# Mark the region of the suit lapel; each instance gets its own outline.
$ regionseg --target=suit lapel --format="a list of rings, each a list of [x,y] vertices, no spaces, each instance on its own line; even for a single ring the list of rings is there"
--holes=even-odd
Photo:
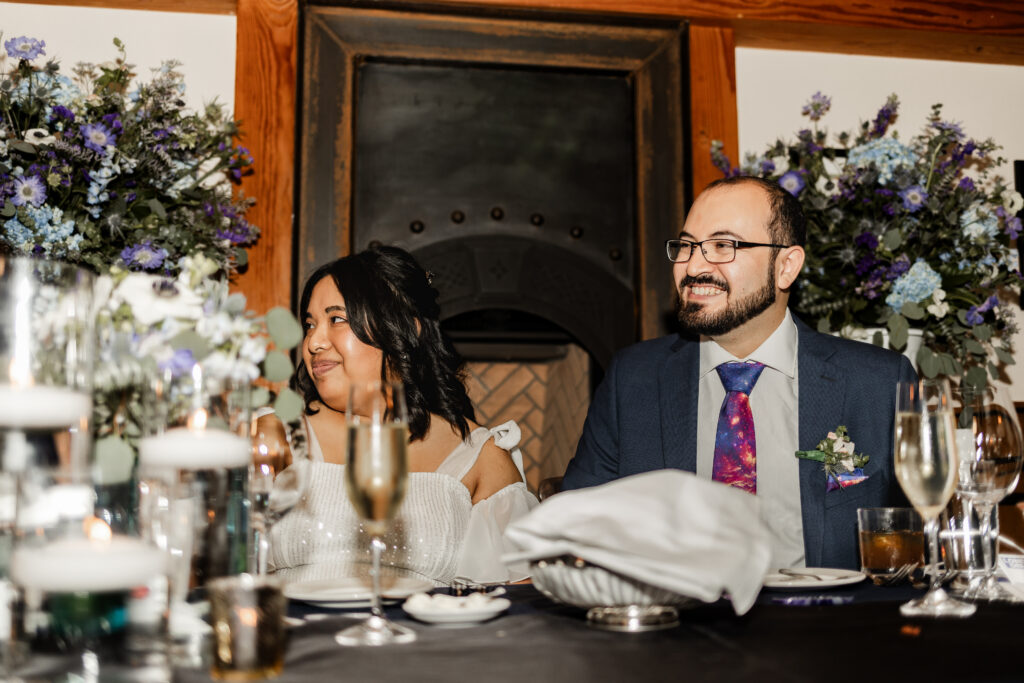
[[[819,342],[819,336],[797,320],[799,339],[799,423],[798,446],[801,451],[815,448],[818,442],[841,423],[844,399],[840,369],[830,360],[832,353]],[[824,541],[826,480],[820,463],[802,459],[799,464],[799,471],[803,530],[807,552],[805,560],[808,566],[822,566]]]
[[[680,339],[664,362],[659,377],[659,385],[662,434],[662,451],[665,467],[696,472],[696,443],[698,402],[699,344]]]

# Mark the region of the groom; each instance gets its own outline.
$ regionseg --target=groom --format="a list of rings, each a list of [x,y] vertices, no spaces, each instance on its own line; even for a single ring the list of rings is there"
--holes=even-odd
[[[917,379],[912,367],[904,356],[877,347],[817,333],[792,316],[787,307],[790,291],[804,263],[805,222],[798,201],[778,185],[753,177],[731,177],[714,182],[694,201],[679,239],[668,241],[667,249],[678,288],[678,319],[686,337],[673,335],[637,344],[617,353],[593,399],[575,455],[564,476],[563,489],[585,488],[649,470],[675,467],[746,490],[759,497],[761,517],[771,532],[774,566],[859,567],[855,509],[888,505],[899,495],[892,464],[895,383]],[[840,426],[845,426],[857,452],[871,457],[862,470],[866,478],[829,491],[821,462],[796,458],[797,450],[810,450]]]

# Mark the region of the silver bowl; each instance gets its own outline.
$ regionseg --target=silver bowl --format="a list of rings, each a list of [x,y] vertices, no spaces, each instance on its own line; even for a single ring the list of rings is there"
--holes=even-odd
[[[605,569],[572,556],[563,556],[531,562],[532,581],[539,591],[551,599],[561,603],[587,609],[595,607],[640,606],[664,606],[689,607],[699,604],[699,600],[642,582]]]

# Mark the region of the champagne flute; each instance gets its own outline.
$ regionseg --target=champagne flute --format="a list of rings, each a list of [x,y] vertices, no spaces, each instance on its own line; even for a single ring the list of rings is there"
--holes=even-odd
[[[252,473],[250,487],[253,506],[253,521],[256,543],[254,563],[257,575],[267,575],[270,552],[271,527],[300,501],[305,492],[309,477],[309,459],[302,448],[297,453],[291,449],[287,428],[274,413],[266,413],[253,419],[251,428],[252,448]]]
[[[957,492],[968,505],[964,513],[969,515],[972,507],[978,512],[983,564],[983,575],[968,583],[963,597],[987,600],[1010,599],[1010,595],[1002,589],[995,577],[998,542],[998,516],[993,524],[993,509],[1017,484],[1024,458],[1021,435],[1015,415],[997,400],[995,389],[990,386],[981,389],[965,386],[960,390],[961,408],[957,423],[957,438],[959,461]]]
[[[345,478],[347,493],[371,538],[372,568],[371,616],[361,623],[338,632],[334,638],[341,645],[377,645],[413,642],[416,638],[416,632],[387,620],[381,608],[380,572],[381,554],[385,544],[381,539],[397,512],[404,496],[408,477],[408,462],[407,457],[408,427],[403,386],[398,382],[354,382],[350,388],[346,410],[348,451]]]
[[[954,439],[954,418],[948,381],[942,379],[923,379],[918,382],[898,382],[894,443],[894,464],[897,479],[911,503],[925,522],[925,531],[930,543],[930,586],[925,596],[901,605],[900,610],[904,616],[969,616],[975,612],[975,605],[951,598],[941,587],[937,567],[939,554],[938,545],[939,515],[951,498],[957,481],[957,456]]]

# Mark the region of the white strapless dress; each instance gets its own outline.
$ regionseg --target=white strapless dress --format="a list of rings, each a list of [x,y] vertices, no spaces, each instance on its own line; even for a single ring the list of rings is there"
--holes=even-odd
[[[509,451],[523,478],[521,455],[517,447],[521,430],[511,420],[493,429],[479,427],[443,461],[434,473],[410,472],[406,495],[391,530],[382,538],[387,546],[381,562],[398,574],[428,579],[445,586],[458,576],[478,582],[503,582],[520,580],[529,577],[527,564],[508,566],[500,561],[501,554],[516,550],[507,544],[502,534],[509,523],[530,511],[539,502],[527,489],[524,478],[474,505],[468,490],[461,481],[475,463],[484,444],[493,437],[496,445]],[[344,479],[345,466],[324,462],[322,449],[305,419],[301,421],[308,444],[309,487],[298,505],[272,528],[270,562],[275,573],[288,582],[365,575],[370,565],[369,538],[346,494]]]

